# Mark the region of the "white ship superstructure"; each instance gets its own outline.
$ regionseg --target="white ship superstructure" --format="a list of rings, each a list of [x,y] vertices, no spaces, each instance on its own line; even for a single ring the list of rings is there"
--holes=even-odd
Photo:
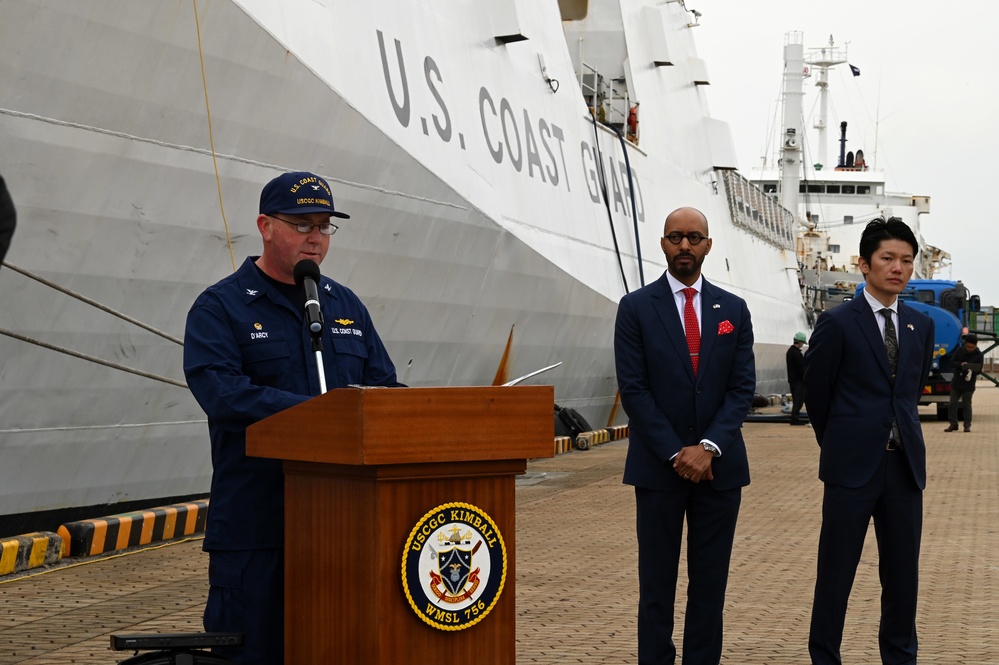
[[[802,33],[788,33],[784,51],[783,116],[776,158],[751,171],[750,180],[796,215],[798,234],[796,250],[808,292],[807,298],[810,309],[821,310],[853,295],[856,284],[863,281],[857,262],[859,241],[865,225],[874,218],[898,216],[915,231],[921,250],[916,259],[914,278],[932,278],[936,272],[950,263],[950,254],[927,244],[922,235],[922,217],[930,212],[930,196],[888,191],[885,170],[876,167],[876,146],[857,145],[850,135],[848,121],[841,121],[836,128],[829,128],[829,71],[839,65],[848,64],[846,48],[837,46],[831,36],[827,45],[805,50]],[[818,92],[817,111],[812,117],[811,132],[806,131],[807,120],[803,110],[804,82],[811,78]],[[839,151],[830,155],[829,148],[835,141]],[[829,134],[832,129],[838,130],[835,139]]]
[[[561,366],[532,380],[555,384],[557,403],[577,409],[597,427],[626,419],[616,404],[612,341],[617,300],[625,293],[659,277],[665,267],[659,245],[664,215],[683,204],[705,211],[715,245],[705,264],[705,277],[747,299],[753,314],[761,394],[784,390],[783,356],[790,334],[805,327],[790,214],[737,174],[727,125],[709,115],[704,93],[709,68],[696,54],[689,25],[697,18],[679,2],[612,0],[577,4],[527,0],[406,2],[331,0],[136,2],[132,0],[22,0],[0,3],[0,167],[18,207],[19,225],[0,280],[0,522],[7,516],[206,494],[211,471],[205,417],[183,384],[181,339],[187,310],[198,293],[261,248],[254,222],[261,185],[283,170],[312,170],[329,178],[338,208],[352,214],[335,237],[322,271],[354,289],[367,304],[405,383],[415,386],[488,384],[561,361]],[[626,112],[639,101],[638,146],[594,121],[589,110],[626,133]]]

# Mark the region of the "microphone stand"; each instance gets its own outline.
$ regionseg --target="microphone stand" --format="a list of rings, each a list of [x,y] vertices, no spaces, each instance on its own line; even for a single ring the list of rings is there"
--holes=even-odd
[[[320,387],[320,394],[324,394],[327,390],[322,352],[322,329],[317,333],[311,333],[312,339],[312,348],[316,357],[318,376]]]
[[[318,283],[322,280],[318,265],[313,260],[303,259],[296,264],[294,270],[294,282],[305,292],[305,316],[312,339],[312,349],[316,357],[320,394],[327,392],[324,366],[322,356],[322,334],[324,326],[324,321],[318,294]]]

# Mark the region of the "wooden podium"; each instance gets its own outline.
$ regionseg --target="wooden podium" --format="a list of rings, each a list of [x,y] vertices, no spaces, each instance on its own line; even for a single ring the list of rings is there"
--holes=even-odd
[[[515,664],[515,476],[526,471],[526,460],[554,455],[553,386],[515,386],[507,387],[389,388],[339,388],[252,425],[247,431],[247,454],[285,460],[285,662],[290,664],[351,663],[378,665],[439,662],[456,658],[484,664]],[[502,588],[486,613],[465,627],[442,626],[436,622],[465,616],[444,612],[417,597],[416,584],[408,584],[406,555],[431,542],[417,528],[433,509],[456,504],[475,507],[490,517],[502,539],[492,538],[489,545],[504,544],[506,569]],[[489,567],[491,561],[466,549],[464,555]],[[436,560],[437,552],[431,545],[424,554]],[[432,621],[415,610],[425,606]],[[502,570],[489,572],[494,584]],[[433,518],[420,530],[429,534]],[[499,546],[484,551],[495,554]]]

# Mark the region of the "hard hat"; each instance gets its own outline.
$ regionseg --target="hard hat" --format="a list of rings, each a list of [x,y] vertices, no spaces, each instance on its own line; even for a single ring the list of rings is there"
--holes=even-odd
[[[805,333],[803,332],[797,332],[794,336],[793,338],[795,342],[807,342],[807,337]]]

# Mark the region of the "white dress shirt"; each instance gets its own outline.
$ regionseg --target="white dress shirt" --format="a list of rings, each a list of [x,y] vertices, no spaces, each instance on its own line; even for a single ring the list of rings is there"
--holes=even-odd
[[[885,338],[885,317],[879,312],[887,307],[864,289],[863,293],[868,303],[871,307],[875,314],[875,318],[877,322],[883,342]],[[896,343],[900,343],[900,336],[897,331],[899,330],[898,305],[897,297],[887,308],[891,310],[892,319],[896,332]]]

